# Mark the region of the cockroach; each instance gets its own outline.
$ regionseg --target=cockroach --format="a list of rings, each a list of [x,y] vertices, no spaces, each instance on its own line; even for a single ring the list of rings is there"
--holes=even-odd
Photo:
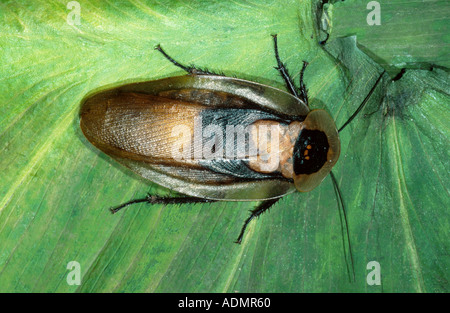
[[[338,201],[338,207],[342,208],[350,255],[351,251],[348,229],[342,197],[331,169],[337,162],[340,152],[339,132],[360,112],[384,74],[380,76],[367,96],[355,112],[338,131],[332,117],[324,109],[309,109],[307,91],[302,77],[308,64],[304,60],[300,75],[300,87],[296,87],[278,53],[277,36],[273,34],[274,52],[278,70],[289,92],[258,83],[222,75],[192,66],[186,66],[176,61],[165,52],[159,44],[156,49],[171,63],[187,72],[188,75],[130,84],[97,93],[87,98],[82,104],[80,114],[80,126],[85,136],[93,145],[142,177],[185,195],[181,197],[162,197],[148,194],[145,198],[135,199],[112,208],[113,213],[134,203],[165,204],[204,203],[219,201],[262,201],[244,222],[236,243],[241,243],[247,226],[252,219],[259,216],[283,197],[295,191],[308,192],[315,188],[330,173]]]

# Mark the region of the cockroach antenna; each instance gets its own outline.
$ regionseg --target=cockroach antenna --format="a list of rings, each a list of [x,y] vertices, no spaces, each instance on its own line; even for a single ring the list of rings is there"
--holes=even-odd
[[[356,116],[364,107],[373,93],[385,73],[385,71],[383,71],[378,78],[374,85],[369,92],[363,101],[353,114],[350,117],[339,129],[338,132],[341,132]]]
[[[343,245],[344,252],[348,275],[349,275],[349,280],[355,282],[355,274],[353,256],[352,251],[347,217],[346,213],[345,206],[341,192],[338,185],[337,180],[333,172],[331,170],[330,174],[332,181],[337,201],[339,214],[341,225],[341,229]],[[341,127],[338,132],[342,131],[357,115],[364,107],[367,103],[386,71],[383,71],[378,78],[374,85],[369,92],[363,101],[353,114],[349,118]],[[346,247],[348,244],[348,252]]]

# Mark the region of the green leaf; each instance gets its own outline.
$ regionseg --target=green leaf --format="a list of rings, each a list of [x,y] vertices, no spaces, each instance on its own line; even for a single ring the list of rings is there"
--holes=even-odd
[[[112,216],[107,208],[150,192],[166,196],[172,192],[142,179],[94,148],[80,132],[78,114],[80,102],[87,93],[107,87],[183,74],[152,48],[159,43],[178,60],[284,89],[284,85],[276,70],[271,34],[278,33],[280,55],[297,83],[303,59],[309,62],[305,77],[312,108],[326,108],[335,118],[338,126],[343,124],[359,105],[372,87],[382,69],[358,49],[354,38],[332,40],[324,51],[318,43],[315,17],[317,3],[288,1],[281,6],[279,1],[148,1],[98,2],[79,1],[81,8],[80,25],[71,25],[66,21],[70,12],[65,1],[3,1],[0,5],[0,80],[0,168],[2,175],[0,187],[0,292],[250,292],[409,291],[448,292],[449,162],[448,73],[441,69],[407,71],[400,80],[392,81],[385,77],[360,115],[341,133],[342,155],[334,170],[346,204],[356,277],[355,282],[349,282],[342,244],[341,226],[334,191],[329,177],[311,193],[289,195],[251,224],[241,246],[233,243],[255,202],[226,202],[200,205],[166,206],[135,205]],[[381,267],[381,286],[369,286],[366,281],[369,261],[378,261]],[[81,271],[81,285],[69,285],[67,264],[72,261],[79,262]]]
[[[345,1],[337,1],[333,4],[326,4],[324,8],[324,21],[329,23],[323,23],[326,29],[330,34],[330,39],[355,35],[358,39],[358,47],[375,60],[394,76],[403,68],[416,68],[428,69],[432,66],[444,67],[448,68],[450,64],[449,50],[450,46],[450,34],[449,30],[450,20],[449,14],[450,10],[450,2],[439,0],[412,1],[392,0],[368,1],[364,0],[349,0]]]

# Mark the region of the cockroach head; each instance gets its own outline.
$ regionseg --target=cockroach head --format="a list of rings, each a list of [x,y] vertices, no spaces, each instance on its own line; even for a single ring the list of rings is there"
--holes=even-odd
[[[295,144],[293,153],[294,173],[294,182],[298,191],[303,192],[307,192],[318,186],[321,182],[329,173],[337,161],[340,153],[340,142],[338,132],[333,118],[324,110],[313,110],[306,116],[301,130]]]

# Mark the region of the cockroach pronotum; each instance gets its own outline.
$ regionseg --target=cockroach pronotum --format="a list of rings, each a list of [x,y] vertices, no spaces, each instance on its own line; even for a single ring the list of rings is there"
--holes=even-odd
[[[236,242],[241,242],[249,222],[267,210],[282,197],[295,191],[307,192],[315,188],[330,173],[345,225],[351,262],[353,267],[347,222],[341,194],[331,169],[337,162],[340,152],[339,132],[361,111],[383,76],[383,72],[359,107],[343,126],[338,130],[333,119],[324,109],[309,109],[307,91],[302,77],[308,64],[304,60],[300,75],[300,87],[296,87],[278,53],[277,36],[273,35],[275,55],[278,70],[286,84],[288,92],[262,84],[221,75],[192,66],[185,66],[171,58],[159,45],[155,48],[170,62],[186,71],[188,75],[130,84],[100,92],[87,98],[82,105],[80,115],[80,126],[87,139],[96,147],[139,175],[158,184],[186,195],[181,197],[161,197],[148,194],[145,198],[132,200],[111,209],[113,213],[134,203],[166,204],[201,203],[219,201],[262,201],[245,221]]]

